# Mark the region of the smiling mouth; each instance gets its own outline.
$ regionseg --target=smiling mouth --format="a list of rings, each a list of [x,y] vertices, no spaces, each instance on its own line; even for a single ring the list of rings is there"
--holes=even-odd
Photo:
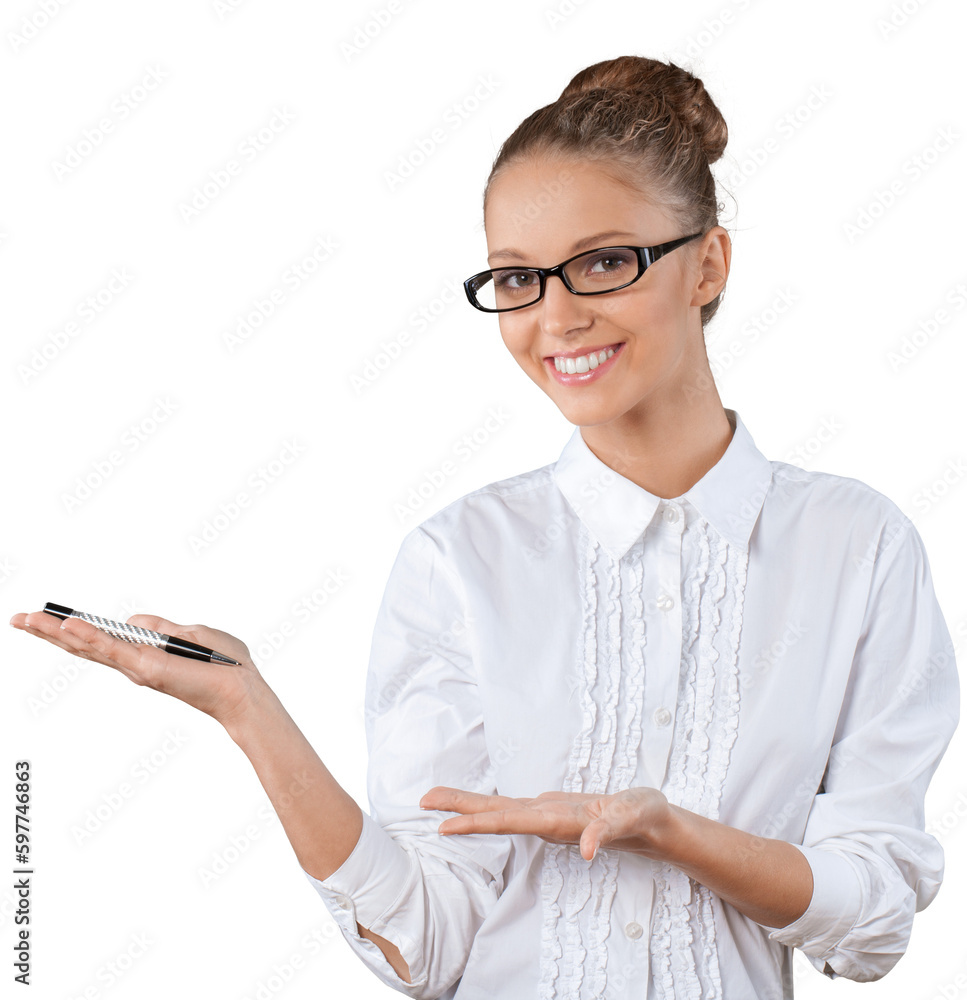
[[[582,374],[593,370],[603,364],[623,346],[619,343],[605,348],[577,355],[551,355],[545,360],[552,361],[555,369],[562,374]]]

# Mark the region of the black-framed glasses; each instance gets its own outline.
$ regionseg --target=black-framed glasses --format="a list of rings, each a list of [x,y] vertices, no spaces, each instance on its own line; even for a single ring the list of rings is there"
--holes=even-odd
[[[651,247],[615,246],[586,251],[550,268],[508,267],[487,270],[474,275],[464,282],[464,288],[471,305],[485,312],[503,312],[523,308],[537,302],[544,296],[547,278],[558,275],[569,292],[578,295],[595,295],[608,293],[629,286],[639,279],[648,267],[666,254],[705,234],[697,233]]]

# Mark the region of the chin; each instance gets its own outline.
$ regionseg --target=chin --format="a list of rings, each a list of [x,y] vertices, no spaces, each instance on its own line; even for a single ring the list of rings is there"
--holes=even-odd
[[[578,426],[590,426],[608,423],[616,419],[620,414],[613,402],[588,400],[582,401],[576,400],[562,401],[551,397],[564,417],[571,423]]]

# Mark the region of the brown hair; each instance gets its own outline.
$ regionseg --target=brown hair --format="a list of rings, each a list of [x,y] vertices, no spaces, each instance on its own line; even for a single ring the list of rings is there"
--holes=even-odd
[[[718,223],[715,182],[709,166],[723,155],[728,136],[726,121],[698,78],[679,66],[639,56],[624,56],[594,64],[577,73],[555,102],[538,110],[525,119],[499,148],[484,190],[484,207],[492,182],[501,170],[529,155],[556,154],[605,161],[619,179],[645,192],[674,213],[683,227],[681,235],[707,231]],[[713,317],[723,293],[701,308],[703,326]]]

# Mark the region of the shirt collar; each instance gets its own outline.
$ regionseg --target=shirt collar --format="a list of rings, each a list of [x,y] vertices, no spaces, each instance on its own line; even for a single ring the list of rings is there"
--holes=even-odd
[[[554,477],[564,496],[591,533],[616,559],[620,559],[642,534],[654,516],[662,500],[613,470],[598,458],[587,445],[577,426],[553,468]],[[734,433],[724,454],[706,474],[677,500],[684,498],[731,544],[745,550],[772,478],[771,462],[757,449],[748,430],[735,410],[725,409]]]

